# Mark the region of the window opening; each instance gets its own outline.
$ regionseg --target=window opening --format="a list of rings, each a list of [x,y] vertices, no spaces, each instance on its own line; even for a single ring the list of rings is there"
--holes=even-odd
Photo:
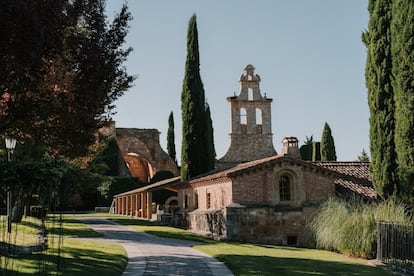
[[[248,88],[248,99],[249,101],[253,101],[253,89],[252,88]]]
[[[291,197],[290,192],[290,182],[289,177],[285,176],[287,175],[281,175],[279,179],[279,185],[280,201],[289,201]]]
[[[209,209],[211,208],[211,195],[210,191],[207,191],[206,198],[206,208]]]

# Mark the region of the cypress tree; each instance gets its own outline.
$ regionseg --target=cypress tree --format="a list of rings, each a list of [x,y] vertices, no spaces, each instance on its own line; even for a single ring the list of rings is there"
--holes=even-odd
[[[414,2],[411,0],[394,0],[392,6],[392,13],[391,36],[392,44],[391,46],[393,82],[392,83],[394,91],[395,111],[395,143],[397,155],[398,172],[400,181],[399,191],[400,197],[406,200],[413,199],[414,173],[414,39]]]
[[[177,165],[176,154],[175,141],[174,122],[173,112],[171,111],[168,119],[168,123],[167,140],[167,150],[169,155]]]
[[[368,30],[362,34],[362,39],[367,48],[367,57],[365,74],[368,93],[368,101],[370,112],[370,135],[371,169],[373,177],[373,183],[377,192],[381,197],[386,198],[396,192],[396,187],[398,182],[397,171],[396,155],[394,139],[395,126],[394,121],[394,110],[393,87],[391,81],[392,66],[391,47],[391,36],[390,29],[392,16],[391,11],[391,0],[370,0],[368,8],[370,15]]]
[[[209,105],[207,103],[206,108],[206,113],[205,111],[206,120],[206,126],[207,132],[206,130],[207,138],[207,153],[206,157],[208,161],[208,170],[213,170],[215,167],[215,160],[216,154],[214,144],[214,132],[211,118],[211,114]]]
[[[198,34],[196,20],[196,15],[193,15],[189,21],[187,37],[187,56],[181,97],[182,111],[182,140],[181,163],[181,178],[184,180],[208,171],[208,163],[206,157],[206,138],[205,99],[203,84],[200,76],[199,63],[199,57]]]
[[[320,149],[321,143],[322,142],[313,142],[312,145],[312,161],[321,161]]]
[[[306,136],[306,139],[305,144],[300,147],[300,151],[301,159],[303,160],[310,161],[312,160],[313,150],[313,136],[312,134],[310,138]]]
[[[337,158],[336,155],[334,140],[333,135],[332,137],[330,126],[326,123],[325,123],[322,135],[320,147],[320,151],[321,161],[336,161]]]

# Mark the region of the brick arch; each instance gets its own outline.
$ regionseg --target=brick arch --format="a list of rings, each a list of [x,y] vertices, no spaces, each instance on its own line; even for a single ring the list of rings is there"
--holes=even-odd
[[[135,154],[130,153],[123,156],[124,159],[132,176],[137,177],[138,177],[140,181],[144,183],[148,183],[154,174],[153,169],[150,163],[146,160],[142,158],[141,158]]]

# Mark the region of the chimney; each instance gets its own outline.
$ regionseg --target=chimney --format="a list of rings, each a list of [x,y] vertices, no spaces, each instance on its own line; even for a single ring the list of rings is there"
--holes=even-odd
[[[295,137],[285,137],[282,141],[282,152],[280,152],[284,155],[286,155],[292,158],[301,159],[301,158],[298,145],[298,139]]]

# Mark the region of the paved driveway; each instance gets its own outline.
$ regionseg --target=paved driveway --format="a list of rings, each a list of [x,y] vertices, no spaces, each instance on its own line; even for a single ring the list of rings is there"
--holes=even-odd
[[[229,269],[223,264],[214,258],[190,247],[199,243],[191,241],[173,239],[157,237],[149,234],[137,231],[127,227],[105,219],[92,217],[76,217],[80,220],[87,224],[96,231],[104,234],[105,238],[98,238],[98,240],[108,241],[116,243],[124,247],[128,254],[128,264],[123,275],[193,275],[201,276],[208,275],[218,275],[222,276],[233,275]]]

